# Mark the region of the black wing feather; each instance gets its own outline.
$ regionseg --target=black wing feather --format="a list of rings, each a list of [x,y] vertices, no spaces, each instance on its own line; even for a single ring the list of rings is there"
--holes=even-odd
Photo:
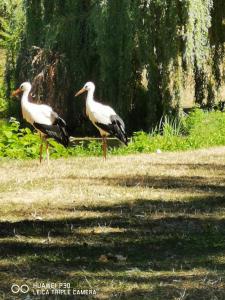
[[[51,125],[42,124],[34,122],[34,127],[39,130],[43,133],[47,135],[47,137],[52,138],[54,138],[57,142],[61,144],[65,147],[68,147],[69,142],[69,138],[68,129],[65,121],[59,117],[58,116],[55,120],[55,122]]]
[[[125,126],[123,120],[117,115],[112,115],[110,118],[111,122],[110,124],[96,123],[95,123],[98,127],[116,137],[117,138],[126,145],[128,145],[128,139],[125,130]]]

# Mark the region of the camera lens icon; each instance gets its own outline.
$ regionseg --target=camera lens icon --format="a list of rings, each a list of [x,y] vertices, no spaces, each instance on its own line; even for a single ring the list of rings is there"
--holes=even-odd
[[[16,284],[13,284],[11,287],[11,292],[14,294],[18,294],[20,293],[25,294],[29,292],[29,286],[25,284],[24,284],[20,286]]]

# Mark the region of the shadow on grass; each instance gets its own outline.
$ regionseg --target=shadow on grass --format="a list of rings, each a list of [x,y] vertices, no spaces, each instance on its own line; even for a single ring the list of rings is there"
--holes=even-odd
[[[214,193],[221,193],[223,196],[225,193],[225,181],[221,182],[221,177],[214,177],[212,182],[212,178],[207,178],[199,176],[161,176],[138,175],[134,176],[126,176],[116,177],[109,178],[111,177],[92,178],[94,181],[99,180],[104,182],[109,185],[129,187],[136,187],[140,186],[143,187],[147,187],[157,189],[181,189],[182,191],[189,190],[194,190],[192,189],[203,191],[210,191]]]
[[[194,289],[192,288],[184,288],[175,282],[168,284],[160,282],[160,285],[156,286],[152,291],[146,290],[141,290],[135,289],[131,292],[126,293],[122,293],[118,295],[120,299],[128,299],[133,300],[140,299],[144,300],[157,299],[175,299],[179,300],[186,299],[184,300],[202,299],[206,300],[219,299],[224,299],[225,293],[223,288],[219,289],[215,286],[206,285],[202,284],[202,287]]]
[[[157,188],[167,188],[210,189],[217,193],[217,196],[197,197],[183,201],[168,201],[148,199],[139,199],[119,205],[115,205],[87,207],[72,207],[65,209],[71,212],[75,210],[97,212],[100,217],[84,218],[69,218],[65,220],[53,220],[39,221],[28,220],[17,222],[0,222],[0,259],[12,261],[19,261],[19,266],[16,270],[12,264],[3,268],[0,272],[11,274],[11,278],[25,278],[31,280],[72,281],[75,287],[87,286],[84,277],[93,285],[103,286],[110,282],[150,286],[148,290],[143,286],[135,288],[128,292],[113,292],[115,297],[122,299],[164,299],[167,294],[169,300],[181,296],[183,289],[182,282],[197,282],[202,285],[202,289],[189,287],[185,290],[187,297],[184,299],[203,299],[222,298],[225,293],[220,281],[211,286],[203,281],[203,275],[195,276],[190,278],[186,275],[178,278],[174,273],[183,271],[188,272],[197,268],[212,272],[216,270],[224,275],[225,262],[220,258],[224,256],[225,246],[225,220],[224,216],[225,208],[225,187],[221,185],[221,179],[214,178],[214,184],[205,183],[203,177],[157,177],[147,176],[143,177],[135,176],[135,177],[104,179],[108,184],[130,186],[137,186],[137,184]],[[118,253],[125,257],[127,261],[119,261],[115,258]],[[154,272],[170,272],[168,276],[159,275],[155,277]],[[0,289],[7,291],[7,283],[0,283]],[[107,262],[100,259],[101,255],[107,256]],[[97,272],[104,273],[101,277]],[[217,212],[217,216],[210,214]],[[81,230],[85,228],[86,232]]]
[[[9,222],[0,222],[0,234],[2,239],[0,245],[0,257],[17,256],[39,254],[37,255],[55,254],[59,251],[69,258],[69,265],[73,260],[74,256],[81,256],[88,257],[89,262],[96,263],[101,254],[113,253],[114,254],[120,253],[128,257],[127,262],[133,264],[139,263],[148,269],[146,263],[148,259],[152,262],[157,262],[155,268],[160,271],[160,265],[165,258],[172,256],[188,259],[200,251],[202,255],[211,255],[225,250],[225,218],[220,218],[210,217],[209,212],[218,211],[225,211],[225,197],[208,197],[207,199],[201,198],[195,200],[183,202],[179,202],[145,199],[138,199],[131,204],[129,202],[119,206],[96,206],[92,208],[82,208],[85,210],[89,210],[97,212],[110,212],[110,215],[96,218],[88,218],[82,219],[76,218],[72,218],[64,220],[42,221],[23,221],[11,223]],[[162,270],[169,270],[173,267],[174,261],[167,262],[167,267],[163,266]],[[57,244],[58,239],[65,239],[65,244]],[[112,232],[110,228],[116,228],[120,230],[119,232]],[[82,232],[82,228],[91,229],[86,233]],[[46,241],[49,233],[51,241]],[[102,267],[98,264],[94,268]],[[35,241],[35,239],[41,239],[41,241]],[[93,230],[97,227],[98,231]],[[205,260],[202,265],[204,266]]]
[[[214,172],[212,177],[198,176],[154,176],[146,174],[146,175],[131,175],[116,176],[110,177],[110,176],[94,177],[89,177],[87,180],[95,182],[92,184],[96,185],[104,183],[108,185],[117,186],[128,187],[141,187],[159,189],[180,189],[183,191],[187,190],[189,191],[194,189],[198,191],[203,191],[214,193],[220,193],[221,195],[225,195],[225,165],[211,164],[170,164],[158,163],[156,164],[150,164],[153,166],[155,165],[159,167],[163,166],[167,168],[171,168],[175,171],[181,169],[194,169],[199,170],[201,169]],[[60,179],[75,179],[73,180],[87,179],[85,176],[84,178],[73,176],[67,176]]]

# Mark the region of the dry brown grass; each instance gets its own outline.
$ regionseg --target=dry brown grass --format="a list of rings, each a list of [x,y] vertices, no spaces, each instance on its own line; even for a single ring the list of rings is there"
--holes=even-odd
[[[225,147],[211,149],[176,153],[150,154],[110,157],[105,162],[100,158],[73,158],[52,160],[49,168],[45,162],[40,166],[37,161],[0,161],[0,174],[1,178],[0,193],[1,200],[0,215],[0,290],[10,300],[10,285],[15,282],[31,284],[37,281],[66,281],[78,288],[86,288],[91,286],[97,290],[97,298],[102,299],[116,298],[123,299],[225,299],[224,289],[225,211]],[[118,254],[126,257],[126,261],[117,261],[114,256]],[[106,256],[106,261],[101,261],[101,255]]]

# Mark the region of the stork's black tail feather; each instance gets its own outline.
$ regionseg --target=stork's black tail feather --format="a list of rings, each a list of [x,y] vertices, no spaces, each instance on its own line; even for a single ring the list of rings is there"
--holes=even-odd
[[[35,123],[33,124],[35,128],[39,130],[43,133],[47,135],[47,137],[55,139],[58,143],[62,144],[64,147],[68,147],[69,143],[69,138],[68,129],[65,121],[59,117],[58,116],[53,124],[54,125],[48,125],[37,123]]]
[[[127,135],[125,131],[125,126],[123,120],[117,115],[113,115],[112,117],[111,115],[112,129],[112,134],[116,137],[127,146],[128,144],[128,139]]]
[[[109,124],[105,124],[97,122],[95,123],[98,127],[112,135],[119,139],[122,142],[127,146],[128,144],[128,138],[125,131],[125,126],[123,120],[117,115],[112,115],[110,118],[111,123]]]

